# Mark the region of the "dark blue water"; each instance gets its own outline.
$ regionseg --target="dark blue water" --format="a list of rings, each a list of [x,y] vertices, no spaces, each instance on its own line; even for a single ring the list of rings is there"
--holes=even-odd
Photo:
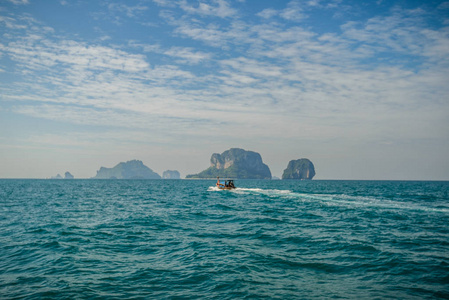
[[[449,182],[327,181],[235,181],[239,189],[232,191],[218,191],[213,188],[214,181],[156,180],[0,180],[0,298],[117,299],[129,298],[140,299],[300,299],[323,298],[364,299],[449,299]]]

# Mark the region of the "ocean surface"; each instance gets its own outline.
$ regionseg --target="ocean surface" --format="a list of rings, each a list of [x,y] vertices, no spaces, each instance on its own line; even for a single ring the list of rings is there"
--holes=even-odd
[[[236,180],[237,189],[232,191],[217,191],[212,180],[0,180],[0,299],[307,299],[449,299],[449,182],[353,181],[288,181]]]

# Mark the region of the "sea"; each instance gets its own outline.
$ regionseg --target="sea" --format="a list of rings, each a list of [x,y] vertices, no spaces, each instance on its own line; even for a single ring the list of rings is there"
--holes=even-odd
[[[449,299],[449,182],[405,181],[353,181],[235,180],[236,190],[216,190],[214,180],[11,180],[0,180],[0,299]]]

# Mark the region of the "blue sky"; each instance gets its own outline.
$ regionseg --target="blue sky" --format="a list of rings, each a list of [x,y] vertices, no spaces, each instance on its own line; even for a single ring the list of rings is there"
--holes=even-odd
[[[275,176],[280,176],[290,160],[307,157],[315,164],[318,179],[449,179],[449,1],[399,1],[301,0],[295,1],[233,0],[143,0],[137,1],[2,0],[0,8],[0,178],[44,178],[69,171],[77,178],[93,177],[100,166],[111,167],[122,161],[138,159],[160,174],[166,169],[178,169],[183,177],[207,168],[211,154],[236,147],[259,152]]]

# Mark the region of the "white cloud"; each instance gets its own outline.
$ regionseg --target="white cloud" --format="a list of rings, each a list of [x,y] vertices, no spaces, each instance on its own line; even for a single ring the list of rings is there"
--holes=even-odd
[[[257,15],[263,18],[269,19],[273,17],[278,16],[286,20],[291,21],[299,22],[307,18],[307,15],[304,10],[304,6],[319,6],[319,0],[314,0],[306,3],[306,5],[302,2],[296,1],[292,1],[288,3],[286,8],[281,10],[277,10],[270,8],[265,9],[258,13]]]
[[[229,3],[225,0],[200,1],[197,6],[191,5],[185,0],[181,0],[179,3],[180,7],[186,12],[192,14],[196,14],[208,16],[213,16],[223,18],[232,17],[236,15],[237,11],[230,7]]]
[[[167,7],[175,7],[177,3],[175,2],[177,1],[171,0],[153,0],[153,2],[160,6]]]
[[[379,17],[379,16],[374,17],[363,23],[357,22],[349,22],[342,26],[344,36],[352,40],[366,44],[375,47],[381,51],[392,51],[406,53],[414,55],[418,55],[422,53],[422,49],[426,41],[422,31],[422,20],[421,15],[424,13],[420,10],[411,11],[395,10],[392,15]]]
[[[139,5],[133,6],[131,6],[123,4],[113,3],[109,3],[108,5],[108,9],[112,12],[122,13],[126,15],[127,17],[132,18],[133,18],[140,14],[144,11],[148,10],[148,7]]]
[[[278,15],[278,11],[274,9],[270,8],[267,8],[258,13],[257,15],[263,18],[268,19],[273,17],[277,15]]]
[[[191,38],[205,42],[210,45],[217,46],[221,46],[227,44],[229,40],[229,36],[226,36],[222,30],[214,25],[209,25],[205,27],[195,24],[185,23],[178,27],[175,32],[186,36]]]
[[[206,60],[210,59],[212,55],[209,53],[207,53],[199,51],[193,51],[195,50],[191,48],[173,47],[163,53],[166,55],[176,57],[182,59],[177,62],[192,64],[197,64]]]
[[[263,78],[267,80],[271,80],[273,76],[274,77],[278,77],[282,75],[282,68],[278,66],[250,59],[243,57],[230,60],[224,60],[220,63],[224,66],[228,66],[231,67],[239,73],[242,74],[248,74],[252,76]]]
[[[0,22],[2,22],[5,24],[6,28],[11,29],[16,29],[14,30],[21,29],[25,29],[28,27],[24,24],[18,24],[18,22],[16,22],[16,20],[10,17],[2,16],[0,16]]]
[[[42,36],[32,34],[20,41],[14,42],[10,42],[5,49],[13,59],[22,64],[26,68],[38,69],[44,67],[53,67],[59,64],[67,67],[88,69],[95,70],[113,70],[127,72],[140,72],[148,69],[149,65],[145,60],[144,56],[136,54],[130,54],[123,51],[102,46],[94,46],[83,43],[72,41],[66,41],[54,42],[46,39]]]
[[[188,14],[210,17],[228,18],[237,16],[238,12],[236,9],[232,8],[228,0],[202,0],[198,1],[178,0],[153,0],[157,5],[168,8],[174,8],[178,7]],[[167,11],[164,12],[167,13]]]
[[[29,4],[29,0],[7,0],[10,2],[16,5],[25,5]]]
[[[439,5],[437,8],[441,10],[445,10],[449,9],[449,1],[445,1],[447,2],[443,2],[440,4]]]
[[[315,6],[319,6],[322,4],[319,2],[322,2],[322,0],[309,0],[307,3],[307,5],[315,7]]]
[[[303,19],[307,18],[307,16],[304,12],[302,7],[300,3],[296,1],[293,1],[288,4],[287,8],[283,10],[280,12],[280,16],[285,19],[290,21],[294,21],[298,22],[303,20]]]
[[[375,103],[377,97],[383,99],[399,86],[399,77],[392,77],[380,69],[367,72],[357,68],[358,59],[378,50],[368,44],[371,50],[354,56],[351,41],[365,42],[365,35],[370,34],[382,20],[370,20],[365,27],[359,27],[357,36],[351,32],[355,24],[347,24],[344,33],[352,39],[331,35],[318,36],[299,27],[283,28],[275,24],[249,26],[242,22],[235,22],[226,30],[216,26],[204,29],[192,28],[194,24],[182,21],[175,32],[215,45],[244,45],[250,49],[247,56],[218,60],[219,72],[215,76],[199,77],[174,65],[156,66],[151,68],[145,56],[103,46],[91,46],[84,43],[71,41],[51,41],[42,36],[30,34],[23,39],[9,44],[7,51],[25,69],[38,70],[43,68],[55,73],[46,77],[53,84],[65,87],[55,100],[64,103],[76,103],[85,106],[92,105],[99,108],[113,108],[128,111],[156,112],[168,116],[178,117],[182,116],[195,117],[195,101],[212,102],[221,98],[240,109],[246,105],[257,105],[257,110],[268,114],[271,108],[289,107],[290,111],[308,111],[316,114],[320,109],[320,100],[327,104],[325,110],[339,110],[340,105],[354,105],[361,99]],[[140,47],[146,51],[160,53],[180,59],[175,62],[196,64],[211,59],[212,54],[186,47],[172,47],[165,50],[159,45],[131,44],[135,47]],[[206,82],[213,92],[192,89],[189,93],[184,92],[186,88],[198,85],[203,86]],[[393,82],[391,89],[385,89],[382,83],[388,76],[388,82]],[[401,22],[389,21],[390,29]],[[203,112],[212,107],[202,105]],[[444,49],[444,42],[440,48],[436,46],[431,49]],[[378,93],[382,90],[386,91],[383,96]],[[414,88],[408,85],[403,90]],[[436,36],[435,40],[444,41]],[[392,69],[397,73],[401,69]]]

